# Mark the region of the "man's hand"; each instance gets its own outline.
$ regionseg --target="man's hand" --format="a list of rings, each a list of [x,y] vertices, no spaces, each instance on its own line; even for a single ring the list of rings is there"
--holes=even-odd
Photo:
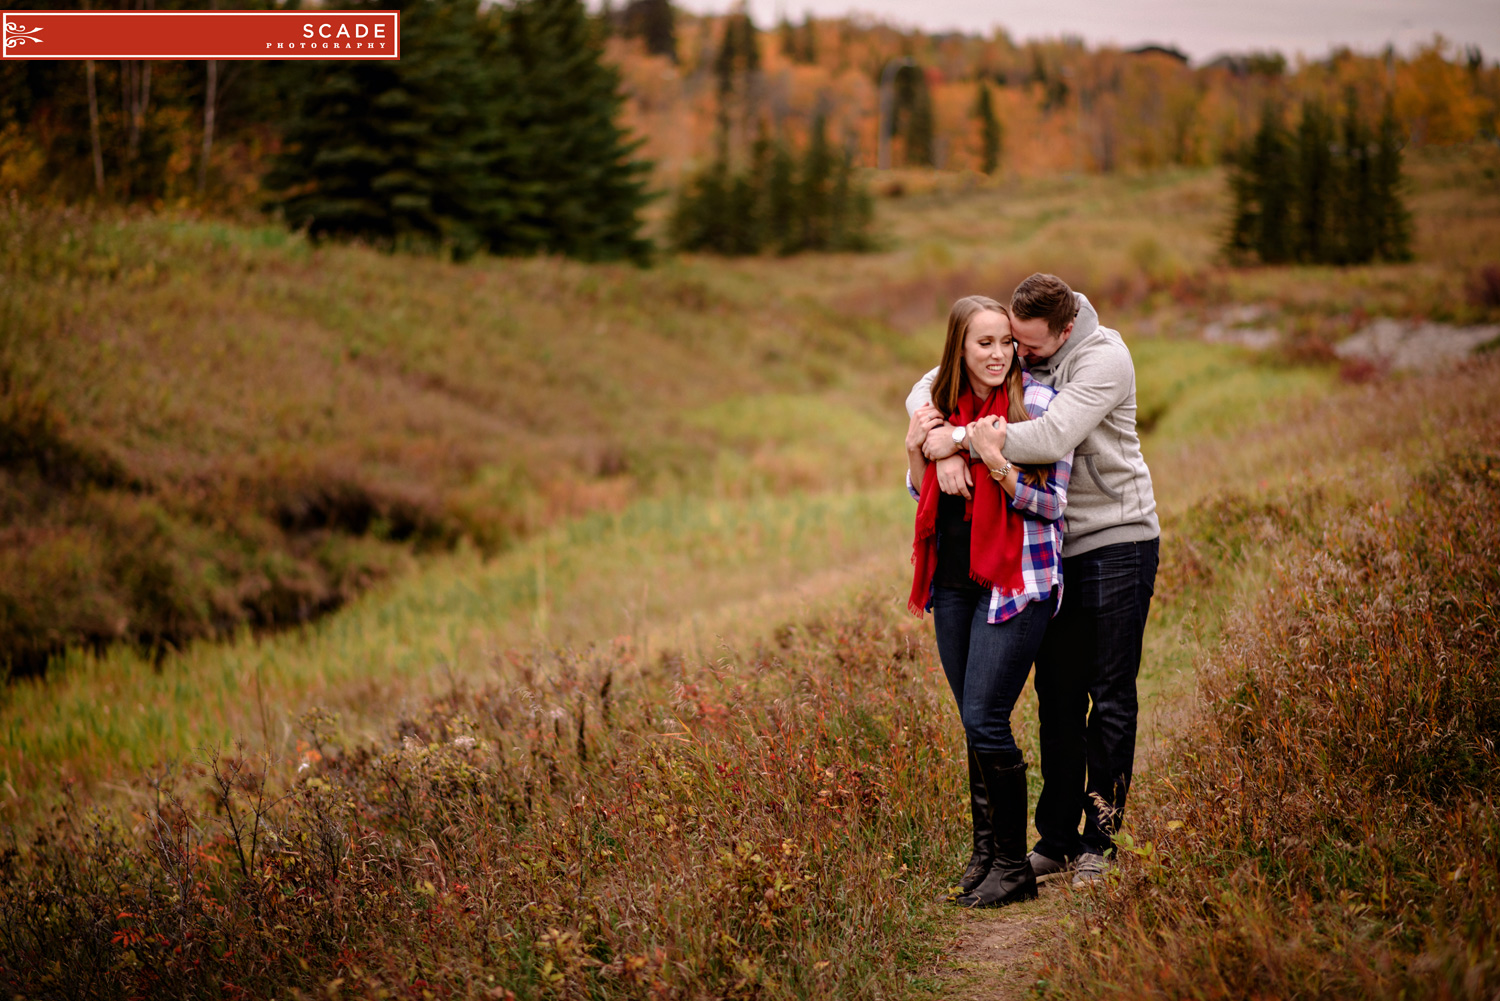
[[[967,499],[972,499],[972,491],[973,482],[969,462],[965,456],[951,455],[936,462],[935,469],[938,485],[944,493],[961,496]]]
[[[992,469],[1003,465],[1005,461],[1002,452],[1006,441],[1007,425],[1004,417],[989,417],[969,426],[970,449]]]
[[[925,404],[917,409],[912,415],[906,437],[906,447],[909,454],[922,449],[931,430],[944,423],[944,419],[933,405]]]
[[[929,460],[936,461],[953,455],[959,451],[959,445],[952,439],[953,426],[945,422],[929,430],[922,449],[923,453]]]

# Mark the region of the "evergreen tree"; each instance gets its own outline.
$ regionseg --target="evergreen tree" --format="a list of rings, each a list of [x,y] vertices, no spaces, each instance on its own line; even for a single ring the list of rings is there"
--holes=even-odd
[[[829,250],[861,251],[873,249],[874,245],[869,233],[874,213],[873,199],[866,187],[860,183],[854,169],[852,155],[847,150],[835,158]]]
[[[818,60],[818,53],[815,23],[810,13],[804,13],[804,18],[801,30],[801,43],[798,49],[798,61],[808,65],[815,65]]]
[[[724,38],[715,59],[714,70],[721,97],[732,94],[737,80],[759,70],[760,64],[757,30],[748,13],[742,11],[729,15],[726,22]]]
[[[1304,102],[1296,139],[1297,181],[1293,204],[1293,216],[1296,221],[1296,230],[1293,240],[1296,259],[1309,262],[1334,262],[1340,257],[1334,226],[1338,180],[1332,148],[1334,138],[1332,121],[1319,100]]]
[[[292,225],[304,226],[317,235],[362,236],[389,246],[453,245],[460,253],[474,250],[478,241],[471,215],[474,190],[483,186],[483,170],[469,143],[480,107],[464,98],[484,89],[473,43],[476,0],[420,0],[403,11],[404,54],[400,62],[311,62],[298,65],[304,77],[301,104],[284,131],[288,150],[276,161],[265,182],[268,189],[281,195],[274,201]]]
[[[727,254],[753,254],[769,249],[782,254],[811,251],[868,249],[872,244],[868,232],[873,216],[873,199],[855,174],[850,156],[829,144],[824,123],[820,115],[799,162],[783,139],[771,139],[761,128],[747,170],[732,172],[724,143],[713,163],[683,184],[668,225],[672,240],[679,249]]]
[[[303,75],[302,102],[286,130],[288,146],[266,180],[289,221],[320,235],[360,236],[392,248],[445,246],[460,256],[485,247],[497,253],[557,252],[587,259],[628,257],[643,261],[651,249],[639,232],[648,165],[629,158],[635,148],[615,122],[622,100],[615,71],[602,62],[602,42],[579,0],[524,0],[480,13],[477,0],[413,0],[403,13],[403,58],[398,62],[309,62],[293,70]]]
[[[684,184],[669,223],[669,231],[674,245],[681,249],[727,253],[727,242],[724,238],[722,223],[726,215],[729,201],[728,190],[730,182],[727,162],[720,158]]]
[[[650,198],[645,186],[650,164],[631,157],[641,144],[628,138],[616,121],[623,102],[617,71],[602,60],[602,40],[595,32],[581,0],[518,0],[496,12],[495,56],[516,66],[516,91],[496,96],[496,129],[525,140],[500,167],[513,186],[538,196],[519,201],[517,210],[487,225],[485,236],[496,253],[549,251],[591,260],[627,257],[641,262],[649,256],[650,245],[640,234],[640,210]]]
[[[760,64],[757,30],[748,13],[741,9],[726,18],[723,40],[715,57],[713,68],[717,85],[717,140],[721,145],[729,142],[731,131],[735,125],[746,126],[754,119],[754,91],[752,80],[758,75]],[[743,134],[742,129],[736,129],[736,134]],[[732,113],[737,106],[739,114]]]
[[[1293,250],[1287,225],[1294,188],[1292,149],[1284,127],[1280,108],[1268,101],[1263,108],[1260,125],[1249,147],[1236,157],[1231,174],[1231,184],[1235,200],[1235,210],[1228,243],[1232,250],[1256,253],[1265,263],[1280,263],[1291,259]]]
[[[777,26],[777,32],[780,51],[785,57],[794,62],[800,61],[800,46],[796,29],[784,13],[780,16]]]
[[[1402,136],[1388,98],[1379,127],[1373,134],[1362,117],[1354,93],[1348,94],[1342,123],[1338,125],[1317,101],[1305,102],[1295,137],[1286,134],[1280,109],[1268,103],[1253,141],[1233,159],[1230,180],[1235,206],[1227,241],[1230,251],[1255,254],[1265,263],[1297,262],[1353,265],[1377,259],[1402,260],[1410,257],[1410,218],[1402,196],[1401,153]]]
[[[1380,209],[1374,182],[1373,138],[1360,113],[1356,94],[1351,87],[1346,96],[1344,118],[1341,129],[1339,150],[1344,158],[1341,180],[1339,204],[1335,211],[1342,224],[1342,239],[1338,255],[1340,262],[1359,262],[1373,260],[1379,252],[1378,239]]]
[[[891,123],[892,135],[901,135],[905,141],[904,163],[909,166],[931,166],[933,162],[934,119],[931,98],[925,72],[920,66],[905,66],[897,72],[895,82],[895,101]]]
[[[1003,141],[1003,130],[1001,124],[995,114],[988,84],[982,79],[978,83],[979,90],[975,110],[975,117],[979,120],[981,139],[981,171],[986,174],[993,174],[997,170]]]
[[[675,63],[677,59],[675,27],[675,12],[669,0],[632,0],[624,9],[622,17],[625,37],[642,38],[649,53],[666,56]]]
[[[1405,137],[1395,113],[1393,99],[1387,94],[1376,136],[1376,148],[1371,167],[1373,208],[1376,256],[1384,260],[1405,261],[1411,258],[1411,216],[1405,204],[1403,194],[1402,153]]]
[[[790,253],[795,249],[798,226],[798,204],[795,160],[786,142],[773,143],[764,197],[765,228],[767,243],[779,252]]]
[[[802,160],[798,193],[801,222],[801,235],[789,250],[827,249],[831,242],[833,209],[834,158],[827,141],[825,117],[821,113],[816,116]]]

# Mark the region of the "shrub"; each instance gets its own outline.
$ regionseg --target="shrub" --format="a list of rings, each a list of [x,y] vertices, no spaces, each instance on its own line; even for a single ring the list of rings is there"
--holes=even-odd
[[[388,736],[373,742],[351,737],[328,712],[309,713],[299,760],[282,765],[238,752],[160,773],[143,790],[151,804],[136,825],[70,806],[0,855],[0,986],[27,997],[276,996],[343,991],[360,997],[837,997],[892,993],[918,958],[927,901],[957,858],[957,725],[915,624],[894,607],[869,601],[840,615],[794,624],[743,659],[691,666],[669,653],[643,664],[633,646],[509,659],[518,684],[452,692],[403,716]]]
[[[1268,600],[1240,614],[1201,673],[1206,711],[1199,727],[1182,737],[1170,767],[1142,785],[1146,808],[1125,848],[1122,885],[1094,899],[1085,915],[1094,947],[1061,956],[1047,978],[1060,995],[1098,997],[1101,983],[1119,997],[1490,997],[1500,986],[1492,958],[1500,949],[1500,877],[1493,864],[1493,846],[1500,835],[1499,675],[1494,670],[1500,635],[1495,598],[1500,592],[1500,451],[1490,439],[1415,478],[1410,506],[1326,509],[1316,518],[1250,518],[1280,533]]]

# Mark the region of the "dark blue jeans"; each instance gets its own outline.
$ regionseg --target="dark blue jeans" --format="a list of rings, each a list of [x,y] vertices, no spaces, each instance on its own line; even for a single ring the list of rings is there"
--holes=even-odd
[[[1084,851],[1103,854],[1112,848],[1112,838],[1121,821],[1132,774],[1138,711],[1136,682],[1141,658],[1143,633],[1153,593],[1159,553],[1159,539],[1146,542],[1113,544],[1063,560],[1064,597],[1061,608],[1046,634],[1036,657],[1039,731],[1043,787],[1036,813],[1037,852],[1056,860],[1072,859]],[[1085,824],[1079,835],[1080,814]]]
[[[1019,613],[998,625],[987,622],[990,590],[977,587],[935,587],[933,591],[933,617],[938,649],[944,671],[957,702],[968,739],[976,751],[1003,754],[1017,765],[1024,760],[1011,732],[1010,716],[1026,681],[1056,604],[1056,597],[1031,602]]]

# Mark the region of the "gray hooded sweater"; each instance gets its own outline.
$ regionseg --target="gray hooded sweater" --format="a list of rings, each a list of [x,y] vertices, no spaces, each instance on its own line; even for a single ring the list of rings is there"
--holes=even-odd
[[[1160,535],[1150,472],[1142,456],[1136,425],[1136,385],[1132,358],[1119,332],[1099,325],[1097,312],[1083,295],[1076,293],[1080,309],[1068,340],[1053,356],[1027,369],[1032,377],[1059,390],[1046,413],[1038,419],[1009,425],[1004,453],[1008,460],[1024,464],[1050,464],[1074,451],[1074,459],[1067,500],[1063,555],[1067,558],[1111,544],[1152,540]],[[936,367],[917,382],[906,402],[908,413],[931,400],[931,385],[937,373]]]

